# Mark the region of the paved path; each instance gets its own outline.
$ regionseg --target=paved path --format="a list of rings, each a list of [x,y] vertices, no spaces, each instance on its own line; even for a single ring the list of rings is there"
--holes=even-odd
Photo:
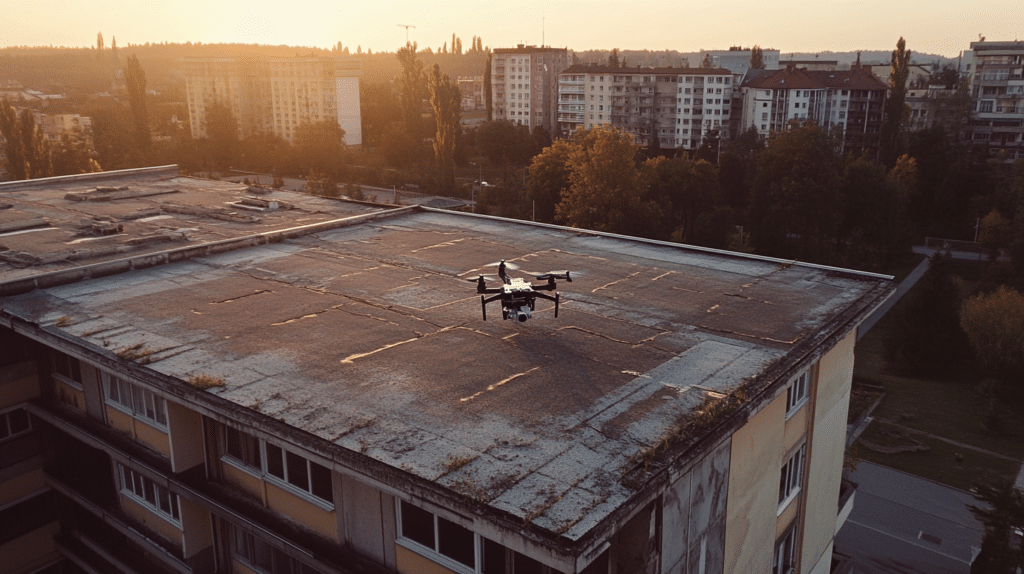
[[[836,548],[856,559],[855,572],[862,574],[879,574],[896,572],[908,574],[942,574],[967,573],[980,547],[983,528],[965,506],[977,502],[969,493],[865,461],[860,461],[850,478],[859,484],[852,513],[836,537]]]
[[[920,430],[908,427],[893,421],[886,419],[878,418],[874,420],[886,423],[904,430],[910,433],[923,435],[933,439],[939,440],[955,446],[976,451],[991,456],[996,457],[1015,462],[1020,462],[1019,459],[1005,455],[986,449],[978,447],[936,435]],[[1022,470],[1022,477],[1024,477],[1024,470]]]

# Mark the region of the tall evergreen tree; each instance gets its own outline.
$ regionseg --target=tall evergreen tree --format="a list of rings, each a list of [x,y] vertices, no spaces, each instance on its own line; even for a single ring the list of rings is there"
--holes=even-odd
[[[450,196],[455,192],[454,159],[460,126],[461,99],[458,87],[447,74],[441,74],[439,65],[435,63],[429,78],[430,103],[434,113],[437,129],[433,144],[439,177],[440,193]]]
[[[399,90],[401,98],[402,112],[407,134],[418,141],[421,137],[422,115],[422,102],[424,98],[424,83],[425,75],[423,62],[417,57],[417,44],[413,42],[407,42],[406,46],[398,50],[396,55],[402,67],[402,72],[398,80]]]
[[[137,55],[133,54],[128,59],[124,71],[124,77],[134,124],[135,142],[139,149],[148,151],[151,139],[146,101],[146,89],[147,83],[146,74],[138,60]]]
[[[911,52],[906,47],[905,40],[900,36],[896,49],[892,53],[891,58],[889,82],[890,88],[885,107],[885,115],[881,129],[880,156],[881,161],[889,168],[894,166],[898,154],[900,130],[906,113],[905,99]]]

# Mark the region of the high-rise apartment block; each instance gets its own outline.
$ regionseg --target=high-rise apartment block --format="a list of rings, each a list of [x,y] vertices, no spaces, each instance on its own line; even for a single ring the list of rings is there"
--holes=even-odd
[[[1005,151],[1008,160],[1024,158],[1024,67],[1024,41],[980,41],[971,43],[969,70],[969,87],[973,105],[973,109],[968,129],[968,136],[974,145],[987,147],[993,154]]]
[[[335,120],[345,132],[346,145],[362,144],[359,86],[363,63],[357,58],[310,57],[280,58],[250,56],[242,58],[188,58],[184,60],[186,93],[193,138],[207,137],[210,108],[216,103],[228,106],[238,124],[239,139],[260,133],[277,135],[291,143],[300,124]]]
[[[727,69],[734,74],[742,76],[750,69],[751,50],[739,47],[732,47],[728,50],[715,50],[703,52],[711,57],[711,62],[713,66]],[[762,49],[762,56],[763,69],[774,70],[779,68],[780,62],[780,51],[776,49]]]
[[[519,45],[515,48],[500,48],[493,51],[491,75],[493,120],[508,120],[516,124],[531,127],[541,126],[554,136],[557,129],[558,75],[569,66],[568,49]]]
[[[887,92],[887,84],[864,67],[855,65],[850,71],[811,71],[793,66],[774,71],[750,70],[739,88],[742,105],[741,131],[754,127],[761,137],[767,137],[770,132],[784,130],[790,121],[812,121],[841,133],[844,153],[863,154],[877,154]]]
[[[721,68],[631,68],[585,65],[573,65],[559,76],[558,137],[568,138],[578,128],[589,129],[596,126],[610,126],[630,133],[638,144],[648,146],[656,139],[662,149],[696,149],[713,132],[725,139],[730,137],[729,128],[736,77],[728,70]]]
[[[0,572],[9,573],[466,574],[825,574],[834,570],[833,540],[852,506],[853,485],[841,480],[857,328],[896,291],[891,277],[417,206],[397,209],[187,177],[171,166],[0,184],[7,210],[0,275]],[[535,271],[570,268],[574,281],[561,286],[560,313],[540,302],[527,324],[483,317],[471,280],[503,258]]]

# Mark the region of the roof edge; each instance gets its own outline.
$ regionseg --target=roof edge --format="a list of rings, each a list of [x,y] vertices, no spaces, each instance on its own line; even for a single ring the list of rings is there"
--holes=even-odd
[[[25,189],[48,186],[58,183],[85,182],[95,180],[107,180],[113,177],[126,176],[152,175],[179,176],[179,168],[177,164],[138,168],[59,176],[24,180],[18,180],[0,183],[0,193]]]

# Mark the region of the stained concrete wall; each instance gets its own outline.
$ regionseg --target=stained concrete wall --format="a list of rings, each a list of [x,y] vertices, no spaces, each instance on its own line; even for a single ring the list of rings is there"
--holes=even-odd
[[[728,493],[731,440],[726,439],[699,461],[691,469],[668,488],[663,497],[661,548],[661,573],[666,574],[715,574],[724,572],[725,558],[725,525]]]
[[[805,509],[800,571],[805,574],[811,572],[823,559],[830,560],[832,542],[834,538],[845,448],[846,427],[853,373],[855,333],[851,333],[820,360],[813,407],[813,431],[809,440],[807,472],[804,497]]]

